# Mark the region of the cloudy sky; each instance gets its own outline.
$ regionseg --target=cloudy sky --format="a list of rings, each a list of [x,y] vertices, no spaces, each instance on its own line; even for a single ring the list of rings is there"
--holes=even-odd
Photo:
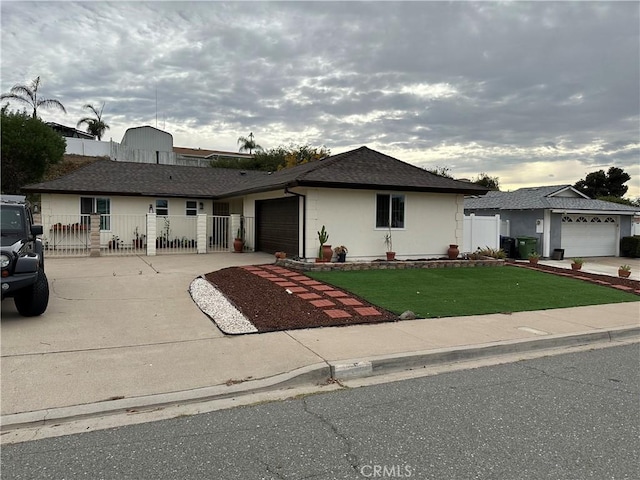
[[[42,119],[72,126],[87,113],[81,106],[105,102],[104,119],[111,127],[105,138],[120,142],[127,128],[150,124],[173,134],[175,146],[237,151],[237,138],[253,132],[258,143],[266,148],[293,143],[325,146],[335,154],[363,145],[426,168],[447,167],[455,177],[474,178],[482,171],[499,178],[503,189],[576,182],[592,171],[618,166],[632,175],[629,196],[640,196],[640,23],[638,2],[340,2],[231,2],[15,2],[1,1],[1,92],[41,76],[41,95],[61,101],[69,112],[65,115],[49,109],[40,111]]]

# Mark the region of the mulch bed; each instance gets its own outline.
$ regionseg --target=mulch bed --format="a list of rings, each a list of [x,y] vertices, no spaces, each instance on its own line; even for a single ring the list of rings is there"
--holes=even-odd
[[[231,267],[206,274],[205,278],[212,284],[253,323],[259,332],[278,331],[278,330],[351,325],[355,324],[388,322],[398,320],[398,316],[379,307],[375,307],[381,315],[364,316],[358,315],[352,307],[346,306],[340,307],[352,315],[346,318],[332,318],[326,314],[324,309],[315,306],[294,294],[287,293],[286,289],[241,267]],[[350,293],[350,297],[357,298],[363,307],[374,307],[370,303]],[[317,292],[321,297],[334,301],[335,299],[321,292]]]
[[[618,286],[625,287],[624,290],[640,296],[640,281],[624,278],[590,273],[579,270],[575,270],[549,266],[540,264],[534,265],[526,263],[507,263],[508,267],[512,265],[564,276],[571,277],[581,280],[601,285],[614,287]]]

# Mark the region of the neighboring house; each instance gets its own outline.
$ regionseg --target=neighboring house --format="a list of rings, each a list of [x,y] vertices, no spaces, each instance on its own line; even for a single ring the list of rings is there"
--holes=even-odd
[[[510,227],[510,237],[537,237],[538,251],[547,258],[557,249],[563,249],[566,257],[619,256],[620,238],[631,235],[632,221],[638,208],[605,201],[591,199],[569,185],[522,188],[512,192],[491,191],[484,196],[466,198],[464,204],[465,214],[474,214],[480,216],[500,215],[501,219],[509,221]]]
[[[68,139],[65,153],[87,156],[107,156],[116,161],[204,167],[209,167],[211,163],[223,159],[251,159],[253,155],[243,153],[180,147],[173,147],[173,136],[169,133],[150,126],[135,127],[127,129],[120,143],[112,141],[97,141],[90,135],[74,129],[53,123],[48,124]]]
[[[477,185],[442,177],[365,147],[276,172],[264,172],[106,161],[97,161],[58,179],[25,187],[22,191],[41,194],[41,214],[77,214],[95,212],[112,214],[146,214],[151,207],[157,215],[186,215],[197,213],[212,215],[240,214],[255,220],[255,238],[250,239],[256,250],[265,252],[286,251],[289,255],[312,259],[316,257],[319,245],[317,234],[324,224],[329,234],[329,244],[348,246],[350,259],[380,258],[385,252],[384,236],[391,231],[394,249],[399,258],[444,256],[450,244],[462,244],[464,195],[483,195],[488,190]]]
[[[90,140],[94,140],[94,136],[90,134],[76,129],[76,128],[63,125],[53,122],[47,122],[45,123],[55,131],[60,134],[64,137],[71,138],[77,138]]]
[[[189,148],[183,147],[173,147],[173,151],[177,157],[176,163],[179,165],[209,167],[213,161],[213,163],[219,160],[230,160],[251,159],[254,155],[243,153],[229,152],[225,151]]]

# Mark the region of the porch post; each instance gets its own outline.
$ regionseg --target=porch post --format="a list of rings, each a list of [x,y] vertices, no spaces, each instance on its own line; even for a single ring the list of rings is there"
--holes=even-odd
[[[228,234],[229,236],[228,243],[230,252],[234,250],[233,244],[239,229],[241,228],[241,214],[230,214],[230,226]]]
[[[197,214],[197,230],[196,234],[197,248],[197,254],[207,254],[207,214]]]
[[[92,213],[90,216],[90,257],[98,257],[101,255],[100,250],[100,214]]]
[[[157,231],[156,213],[148,213],[146,217],[146,226],[147,238],[146,236],[147,244],[147,256],[156,256],[156,241]]]

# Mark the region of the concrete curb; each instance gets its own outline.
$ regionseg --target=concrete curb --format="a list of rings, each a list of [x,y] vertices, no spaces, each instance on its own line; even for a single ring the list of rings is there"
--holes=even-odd
[[[442,364],[518,353],[581,345],[598,342],[611,342],[640,336],[640,326],[634,326],[567,334],[551,335],[535,339],[522,339],[451,348],[437,349],[420,352],[405,353],[360,359],[352,361],[330,362],[332,375],[335,380],[345,380],[365,376],[378,375]]]
[[[68,422],[85,418],[123,413],[135,410],[147,410],[174,405],[194,403],[229,398],[290,387],[326,382],[330,377],[330,367],[324,363],[318,363],[274,376],[255,380],[239,381],[230,385],[225,384],[188,390],[128,398],[78,405],[5,415],[0,418],[0,431],[4,432],[21,428],[43,426]]]
[[[550,335],[542,338],[497,342],[478,345],[396,354],[377,357],[314,364],[267,378],[243,381],[229,385],[219,385],[189,390],[121,399],[110,401],[5,415],[0,418],[0,431],[4,432],[22,428],[47,426],[86,418],[117,414],[137,410],[146,410],[174,405],[202,402],[241,396],[296,386],[325,383],[330,380],[344,380],[391,373],[447,363],[505,355],[601,342],[612,342],[640,336],[640,326],[631,326],[569,334]]]

